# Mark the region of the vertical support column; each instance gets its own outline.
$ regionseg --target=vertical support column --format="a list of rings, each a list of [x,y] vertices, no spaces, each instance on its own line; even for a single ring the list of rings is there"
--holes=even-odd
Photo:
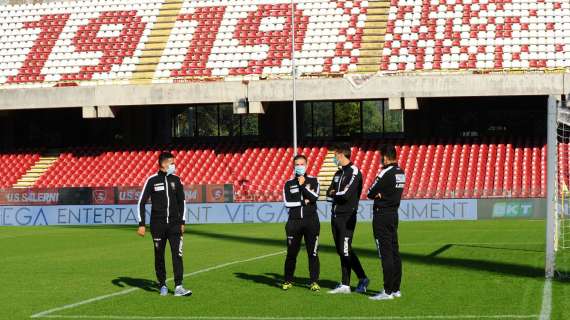
[[[293,133],[293,155],[296,156],[297,154],[298,137],[297,136],[297,110],[296,87],[296,82],[297,74],[296,70],[295,41],[296,43],[295,35],[296,31],[295,12],[295,1],[291,0],[291,10],[292,32],[292,44],[291,55],[292,77],[292,95]]]
[[[556,193],[558,192],[557,184],[558,186],[556,167],[558,162],[557,157],[557,101],[556,96],[548,96],[547,117],[547,177],[546,204],[546,215],[547,219],[546,230],[546,244],[545,277],[551,279],[554,275],[555,265],[554,244],[556,233],[555,226],[557,199]]]

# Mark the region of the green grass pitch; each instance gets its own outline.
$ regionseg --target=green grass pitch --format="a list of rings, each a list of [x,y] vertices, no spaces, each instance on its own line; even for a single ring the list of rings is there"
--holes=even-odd
[[[286,292],[277,287],[283,272],[285,242],[284,224],[206,225],[189,225],[184,239],[185,285],[194,291],[193,297],[160,297],[153,286],[155,278],[150,233],[144,239],[135,235],[135,226],[23,227],[0,227],[1,264],[0,319],[27,319],[36,314],[55,319],[306,319],[518,319],[538,319],[541,312],[544,282],[544,221],[508,220],[487,221],[407,222],[400,223],[400,241],[404,267],[403,298],[391,301],[371,301],[363,294],[332,296],[326,293],[340,278],[339,262],[331,239],[330,224],[323,222],[321,226],[320,253],[321,265],[321,293],[313,293],[306,288],[308,274],[306,254],[303,248],[298,259],[295,288]],[[378,292],[382,280],[380,264],[374,245],[370,223],[360,222],[357,227],[354,246],[371,280],[370,294]],[[570,282],[554,281],[552,285],[552,319],[570,319]],[[172,276],[168,247],[167,261],[168,277]]]

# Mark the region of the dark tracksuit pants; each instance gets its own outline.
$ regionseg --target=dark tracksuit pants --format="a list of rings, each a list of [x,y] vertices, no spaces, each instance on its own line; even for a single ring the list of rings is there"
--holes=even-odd
[[[151,223],[150,228],[153,239],[155,263],[155,270],[159,286],[159,287],[165,285],[166,279],[165,254],[166,242],[168,241],[170,245],[172,257],[174,276],[174,281],[176,286],[181,285],[183,277],[183,236],[181,232],[181,224],[177,223]]]
[[[383,271],[384,287],[385,292],[389,294],[400,290],[402,274],[402,265],[399,251],[398,236],[397,232],[399,220],[397,210],[387,210],[375,211],[373,217],[373,231]]]
[[[289,219],[286,224],[285,228],[287,237],[287,254],[284,267],[285,281],[288,282],[292,282],[296,265],[296,261],[301,245],[302,239],[305,238],[305,244],[308,257],[310,278],[310,283],[317,282],[319,281],[320,265],[318,254],[318,240],[320,232],[320,223],[318,218],[316,215],[313,217],[307,217],[300,219]]]
[[[350,285],[351,270],[354,271],[359,279],[365,278],[366,275],[357,256],[352,249],[352,241],[357,220],[356,213],[352,214],[340,214],[342,215],[333,214],[331,223],[333,238],[334,238],[335,246],[341,262],[342,284],[345,285]]]

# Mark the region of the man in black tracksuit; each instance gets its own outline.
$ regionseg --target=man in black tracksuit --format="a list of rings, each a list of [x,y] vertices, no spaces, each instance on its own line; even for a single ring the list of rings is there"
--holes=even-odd
[[[296,261],[300,248],[302,239],[304,238],[309,262],[310,282],[310,289],[313,291],[321,291],[318,282],[320,269],[318,253],[318,242],[320,230],[320,224],[317,212],[316,202],[318,199],[320,188],[317,178],[306,174],[307,160],[304,155],[298,155],[294,157],[295,173],[295,177],[287,181],[284,186],[283,195],[284,204],[289,210],[289,216],[285,227],[287,238],[287,254],[284,267],[285,280],[282,286],[283,290],[287,290],[291,288],[293,283],[293,277],[296,265]]]
[[[342,278],[341,284],[329,292],[333,294],[342,293],[351,293],[350,282],[351,271],[355,272],[359,279],[359,281],[356,291],[361,293],[366,292],[369,281],[358,258],[352,249],[352,241],[357,219],[357,212],[359,201],[363,186],[362,175],[358,168],[350,161],[351,154],[351,150],[348,145],[342,144],[334,147],[335,157],[334,162],[341,167],[335,174],[332,182],[327,192],[327,200],[332,202],[332,215],[331,226],[337,252],[340,257]]]
[[[155,269],[161,296],[168,295],[168,289],[166,285],[166,273],[164,256],[167,239],[170,244],[173,264],[175,285],[174,296],[188,296],[192,294],[191,290],[184,289],[182,285],[183,273],[183,237],[186,211],[184,190],[180,178],[174,174],[175,168],[173,155],[166,152],[159,155],[159,171],[146,180],[138,202],[138,217],[139,225],[138,234],[143,237],[146,231],[145,222],[145,204],[150,197],[152,206],[150,217],[150,227],[154,245]]]
[[[383,168],[379,173],[374,183],[369,189],[367,197],[374,200],[373,211],[373,231],[380,259],[382,264],[384,283],[384,290],[377,295],[370,298],[374,300],[389,300],[394,298],[401,297],[400,288],[402,273],[402,267],[398,241],[398,211],[406,180],[404,171],[397,165],[396,149],[392,146],[387,146],[382,149],[383,161]]]

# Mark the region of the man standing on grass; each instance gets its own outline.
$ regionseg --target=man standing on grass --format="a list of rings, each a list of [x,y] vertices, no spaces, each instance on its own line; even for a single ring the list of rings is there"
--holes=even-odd
[[[185,229],[185,195],[180,178],[174,174],[175,170],[174,157],[171,153],[162,152],[158,159],[159,171],[146,180],[138,202],[138,217],[139,225],[137,233],[141,236],[145,236],[145,204],[150,196],[151,202],[150,228],[154,245],[155,269],[161,296],[165,296],[169,293],[166,285],[165,250],[167,239],[170,244],[174,273],[175,289],[174,296],[189,296],[193,293],[182,286],[183,274],[183,236]]]
[[[303,155],[296,155],[294,158],[294,177],[285,183],[283,193],[283,200],[286,206],[289,210],[288,220],[285,227],[287,238],[287,254],[284,269],[285,279],[282,285],[282,290],[289,290],[293,285],[293,277],[296,265],[296,260],[301,246],[301,242],[304,237],[309,262],[310,282],[310,290],[315,291],[321,291],[318,283],[320,268],[318,253],[318,242],[320,230],[320,224],[317,212],[316,202],[318,199],[320,187],[317,178],[306,174],[307,162],[307,158]]]
[[[399,249],[397,228],[398,230],[398,211],[406,180],[404,172],[398,165],[396,151],[393,146],[386,146],[381,149],[383,169],[379,173],[374,183],[369,189],[367,197],[374,200],[373,211],[373,231],[383,271],[384,286],[384,290],[374,296],[369,298],[373,300],[388,300],[401,297],[400,286],[402,274],[402,267]]]
[[[357,213],[359,201],[363,186],[362,179],[362,175],[358,168],[350,161],[351,151],[349,146],[345,144],[339,144],[333,148],[335,155],[334,160],[336,165],[341,167],[334,175],[333,180],[327,192],[327,200],[332,202],[332,217],[331,224],[334,241],[337,252],[340,257],[342,280],[340,284],[334,289],[328,292],[332,294],[347,294],[351,292],[350,283],[351,271],[355,272],[359,279],[356,292],[363,293],[367,291],[369,280],[366,275],[358,258],[352,248],[352,242],[357,219]]]

